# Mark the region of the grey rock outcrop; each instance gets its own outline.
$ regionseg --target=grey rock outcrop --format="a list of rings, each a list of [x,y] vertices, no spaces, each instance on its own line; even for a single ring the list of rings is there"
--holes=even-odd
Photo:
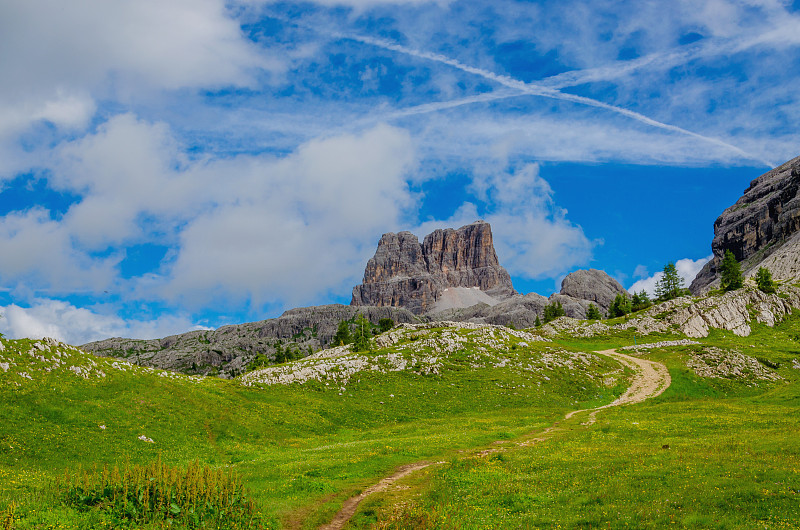
[[[606,313],[611,303],[618,293],[628,293],[618,282],[602,271],[591,269],[576,271],[568,275],[562,282],[561,292],[545,297],[536,293],[512,296],[495,304],[478,304],[465,308],[455,308],[426,314],[428,318],[435,321],[442,320],[466,321],[523,328],[533,327],[538,316],[541,321],[545,306],[554,303],[561,303],[566,316],[575,319],[584,319],[590,305],[595,304],[602,313]]]
[[[793,280],[800,274],[800,240],[798,236],[800,229],[800,156],[775,169],[753,180],[740,199],[733,205],[725,210],[714,223],[714,237],[712,243],[713,258],[704,267],[691,284],[690,289],[694,294],[701,294],[716,285],[719,273],[718,268],[726,250],[730,250],[741,264],[743,272],[751,277],[760,266],[769,267],[775,280]]]
[[[422,244],[411,232],[387,233],[382,236],[375,254],[367,263],[362,284],[354,287],[351,302],[352,306],[404,307],[416,314],[421,314],[430,311],[447,288],[471,288],[476,287],[493,298],[499,300],[515,295],[509,274],[499,263],[494,248],[490,224],[481,221],[456,229],[437,230],[425,237]]]
[[[356,307],[335,304],[289,310],[278,318],[245,324],[224,326],[212,331],[195,331],[159,339],[145,340],[113,338],[80,346],[83,350],[99,355],[123,358],[137,364],[187,373],[219,375],[223,377],[231,377],[244,372],[247,364],[260,354],[274,359],[277,349],[289,349],[306,356],[329,344],[340,321],[353,319],[359,312],[376,325],[381,318],[391,318],[397,323],[408,323],[419,322],[418,318],[407,310],[394,308]]]
[[[576,271],[566,276],[562,282],[560,293],[574,299],[592,302],[605,312],[618,294],[628,294],[626,289],[618,282],[603,271],[592,269]]]

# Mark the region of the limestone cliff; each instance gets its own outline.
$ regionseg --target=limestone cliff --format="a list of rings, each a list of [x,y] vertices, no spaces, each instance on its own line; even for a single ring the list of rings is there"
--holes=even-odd
[[[707,263],[692,283],[689,289],[695,294],[701,294],[715,285],[718,278],[718,267],[726,250],[730,250],[742,265],[742,270],[751,277],[760,266],[769,267],[775,280],[791,280],[800,276],[800,156],[775,169],[753,180],[740,199],[733,205],[725,210],[714,223],[714,237],[712,243],[713,259]]]
[[[477,288],[498,301],[515,295],[509,274],[499,263],[494,249],[491,228],[488,223],[479,221],[457,229],[437,230],[425,237],[422,244],[411,232],[387,233],[382,236],[375,254],[367,263],[362,284],[354,287],[351,302],[352,306],[404,307],[416,314],[420,314],[430,311],[448,288]]]

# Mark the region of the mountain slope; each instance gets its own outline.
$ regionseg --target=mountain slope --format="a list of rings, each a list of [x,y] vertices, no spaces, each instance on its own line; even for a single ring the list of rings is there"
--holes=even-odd
[[[718,285],[719,266],[726,250],[730,250],[742,265],[742,269],[746,276],[753,276],[761,265],[769,268],[776,280],[793,281],[800,277],[800,156],[754,179],[740,199],[733,205],[725,210],[714,223],[714,237],[712,243],[713,258],[704,267],[689,287],[693,293],[700,294]]]

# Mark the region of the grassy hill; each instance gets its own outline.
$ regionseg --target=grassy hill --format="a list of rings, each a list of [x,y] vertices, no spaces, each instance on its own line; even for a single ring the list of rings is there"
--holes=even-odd
[[[13,502],[15,528],[95,527],[124,525],[126,520],[103,505],[83,511],[65,504],[66,486],[57,483],[66,471],[71,478],[93,468],[147,465],[160,458],[165,465],[186,466],[193,462],[212,469],[232,469],[241,477],[257,507],[256,525],[271,528],[298,526],[311,528],[331,518],[345,499],[404,463],[457,458],[460,451],[519,436],[555,422],[568,411],[609,402],[626,389],[626,373],[610,359],[499,327],[431,328],[395,331],[395,342],[363,356],[363,369],[353,372],[345,353],[339,369],[330,366],[315,377],[280,385],[194,377],[130,365],[118,360],[95,357],[54,341],[0,340],[0,398],[4,405],[0,411],[0,507],[7,515]],[[296,367],[325,361],[308,359],[290,365]],[[339,374],[351,372],[346,382]]]
[[[614,360],[591,352],[634,344],[634,334],[622,325],[591,338],[555,334],[552,339],[503,327],[435,324],[400,327],[376,338],[376,351],[356,354],[340,348],[229,380],[185,376],[94,356],[55,341],[0,340],[0,528],[197,527],[262,528],[315,528],[331,520],[346,500],[406,464],[434,463],[361,503],[348,528],[411,528],[800,528],[800,316],[792,315],[773,328],[754,323],[749,338],[715,330],[694,343],[626,351],[668,365],[673,384],[661,396],[643,403],[602,410],[590,426],[585,412],[563,421],[566,412],[609,404],[627,388],[631,373]],[[162,503],[160,515],[141,523],[120,507],[124,481],[139,491],[163,479],[175,502]],[[247,490],[219,486],[220,496],[202,508],[218,517],[197,518],[201,508],[178,499],[199,481],[207,485],[215,472]],[[239,519],[220,515],[236,495],[252,502],[252,509]],[[686,338],[671,332],[644,338],[649,343]]]

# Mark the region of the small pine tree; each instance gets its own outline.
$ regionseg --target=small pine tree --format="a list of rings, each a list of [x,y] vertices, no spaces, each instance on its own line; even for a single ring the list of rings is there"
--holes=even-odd
[[[632,312],[634,312],[649,308],[652,304],[646,291],[644,290],[634,294],[632,300]]]
[[[632,307],[630,298],[622,293],[618,293],[609,308],[608,313],[608,317],[609,319],[626,315],[631,312]]]
[[[365,352],[372,351],[372,344],[371,340],[372,332],[372,324],[365,318],[363,314],[360,314],[355,323],[353,335],[353,344],[352,351],[357,352]]]
[[[732,291],[743,287],[743,278],[739,264],[734,255],[730,250],[726,250],[722,261],[719,267],[721,277],[720,284],[724,291]]]
[[[545,306],[544,311],[544,323],[547,323],[561,316],[565,316],[565,312],[562,305],[559,301],[555,301]]]
[[[670,300],[676,298],[682,294],[684,281],[682,277],[678,274],[677,269],[673,261],[664,266],[662,278],[656,284],[655,289],[655,293],[658,300],[663,301]]]
[[[537,313],[534,325],[537,327],[540,327],[542,324],[541,320],[538,314]]]
[[[380,330],[380,332],[384,332],[388,331],[393,328],[395,324],[393,320],[390,318],[381,318],[378,323]]]
[[[768,269],[764,267],[760,267],[755,277],[758,289],[765,293],[770,294],[775,293],[776,291],[772,278],[771,273]]]
[[[599,310],[595,304],[591,303],[588,308],[586,312],[586,320],[598,320],[602,318],[602,316]]]
[[[331,342],[331,346],[340,346],[351,343],[352,341],[351,333],[349,324],[345,321],[340,321],[337,331],[333,338]]]

